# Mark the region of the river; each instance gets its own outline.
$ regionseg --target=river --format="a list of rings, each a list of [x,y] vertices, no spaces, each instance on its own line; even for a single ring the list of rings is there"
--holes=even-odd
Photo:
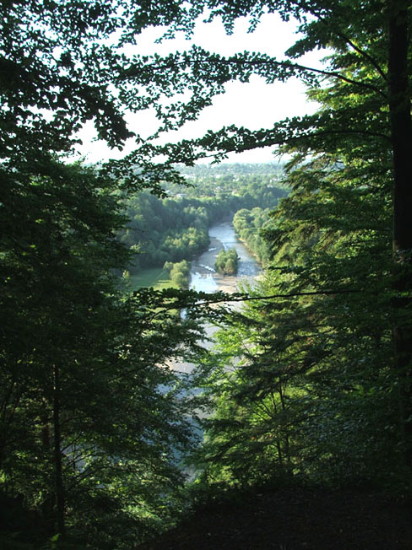
[[[229,220],[215,225],[209,229],[210,244],[208,250],[191,263],[191,272],[190,289],[211,293],[218,291],[223,291],[230,294],[237,291],[239,283],[243,281],[253,281],[262,270],[256,261],[244,245],[236,236],[233,226]],[[235,276],[222,275],[216,272],[214,268],[216,257],[220,250],[235,248],[239,257],[238,272]],[[187,362],[178,362],[171,367],[182,374],[189,374],[193,369],[194,365]],[[205,329],[207,337],[211,339],[217,328],[210,324],[206,324]],[[184,466],[183,470],[191,481],[195,478],[195,469]],[[197,434],[202,432],[197,422],[193,420],[193,429]],[[208,348],[213,347],[213,341],[207,341],[202,344]],[[200,410],[196,412],[199,418],[204,417],[204,413]],[[179,459],[180,455],[177,453],[175,458]]]
[[[196,260],[192,262],[190,288],[198,291],[209,292],[223,291],[230,293],[236,291],[240,281],[245,280],[251,281],[260,273],[260,268],[256,261],[250,253],[242,243],[236,236],[233,225],[228,221],[212,226],[209,230],[210,243],[209,249],[205,252]],[[215,259],[221,249],[235,248],[239,257],[238,273],[234,276],[223,276],[216,272],[214,268]]]
[[[256,261],[244,245],[236,236],[232,223],[229,220],[215,225],[209,229],[210,244],[208,250],[199,256],[197,260],[192,261],[191,268],[191,272],[190,289],[210,293],[221,291],[228,293],[233,293],[237,291],[239,283],[243,281],[251,282],[257,277],[261,270]],[[239,257],[238,271],[237,275],[230,276],[217,273],[214,268],[215,261],[216,257],[221,249],[235,248]],[[172,367],[177,371],[187,374],[193,370],[193,364],[185,362],[177,362]],[[205,331],[208,338],[212,337],[217,328],[212,325],[205,325]],[[213,346],[213,342],[209,341],[202,344],[209,348]]]

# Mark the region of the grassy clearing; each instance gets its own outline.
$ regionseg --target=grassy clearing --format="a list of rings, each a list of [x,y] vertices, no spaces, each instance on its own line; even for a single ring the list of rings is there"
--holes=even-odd
[[[177,288],[177,285],[170,280],[168,271],[164,269],[160,268],[152,268],[144,270],[137,275],[131,275],[129,281],[131,290],[137,290],[143,288],[153,287],[157,290],[161,290],[165,288]]]

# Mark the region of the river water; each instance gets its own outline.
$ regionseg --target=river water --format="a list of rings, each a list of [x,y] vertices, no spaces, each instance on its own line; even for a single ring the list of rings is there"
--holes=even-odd
[[[231,222],[227,221],[213,226],[209,230],[210,243],[209,249],[205,252],[196,260],[192,262],[190,288],[199,291],[208,292],[212,293],[220,290],[229,293],[236,291],[239,283],[243,280],[251,281],[260,273],[260,268],[256,261],[239,239],[237,238]],[[239,257],[238,273],[234,276],[221,275],[215,271],[214,266],[216,257],[220,250],[235,248]]]
[[[230,221],[228,221],[212,226],[209,230],[210,244],[208,250],[199,256],[197,260],[192,261],[191,268],[191,272],[190,289],[210,293],[221,291],[228,293],[233,293],[237,291],[239,285],[242,281],[251,282],[257,277],[261,270],[255,259],[236,236],[234,229]],[[222,275],[216,272],[214,268],[216,257],[221,249],[235,248],[239,257],[238,271],[237,275],[232,276]],[[174,370],[188,375],[193,369],[193,364],[185,362],[178,362],[173,365]],[[205,326],[206,335],[210,340],[217,329],[215,326],[209,324]],[[213,341],[202,342],[205,347],[209,348],[213,346]]]
[[[209,229],[210,244],[208,250],[191,263],[191,273],[190,288],[199,291],[210,293],[218,291],[223,291],[230,294],[237,291],[239,283],[243,281],[252,282],[259,274],[261,269],[251,254],[236,236],[233,226],[229,220],[213,226]],[[214,268],[216,257],[220,250],[235,248],[239,257],[238,272],[235,276],[222,275],[216,272]],[[189,374],[195,366],[189,362],[179,362],[171,366],[174,370],[183,374]],[[205,327],[206,336],[211,340],[201,343],[207,348],[213,347],[213,335],[217,328],[208,323]],[[191,481],[195,476],[195,469],[184,466],[183,470]],[[193,431],[201,435],[202,431],[197,422],[193,420]],[[206,415],[201,411],[197,411],[197,415],[200,419]],[[177,452],[176,459],[181,458]]]

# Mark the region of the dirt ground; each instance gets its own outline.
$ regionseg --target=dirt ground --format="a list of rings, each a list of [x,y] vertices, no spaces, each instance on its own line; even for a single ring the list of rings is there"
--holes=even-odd
[[[351,490],[337,491],[298,489],[294,488],[256,494],[240,501],[211,506],[198,511],[173,530],[167,533],[154,542],[139,546],[139,550],[264,550],[268,549],[285,550],[412,550],[412,504],[404,500],[391,498],[381,494]]]

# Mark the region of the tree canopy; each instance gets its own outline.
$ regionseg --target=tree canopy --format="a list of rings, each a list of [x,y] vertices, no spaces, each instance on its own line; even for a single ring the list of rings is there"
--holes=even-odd
[[[180,508],[178,454],[193,438],[188,406],[172,361],[202,354],[200,379],[215,414],[206,421],[206,440],[198,459],[206,478],[233,484],[296,476],[330,483],[367,482],[409,490],[412,464],[412,334],[411,311],[412,190],[409,159],[412,150],[410,44],[411,8],[407,0],[294,0],[153,2],[51,0],[23,2],[1,1],[0,87],[1,261],[0,441],[1,499],[29,527],[32,512],[38,524],[33,536],[40,547],[49,537],[82,531],[78,542],[93,548],[127,548],[146,531],[170,520],[171,508]],[[249,305],[242,311],[231,312],[218,351],[207,360],[199,346],[200,318],[219,316],[217,309],[207,309],[206,297],[179,291],[123,293],[116,275],[125,268],[128,255],[116,236],[125,219],[121,209],[126,195],[146,187],[162,195],[162,181],[183,182],[174,163],[192,164],[200,158],[224,159],[227,154],[270,145],[291,156],[285,182],[292,190],[264,227],[272,256],[264,280],[244,298]],[[297,77],[308,85],[308,95],[321,104],[316,114],[276,121],[271,129],[252,130],[233,125],[192,140],[155,146],[154,138],[195,118],[231,80],[248,82],[254,74],[271,83]],[[162,26],[165,40],[180,31],[192,35],[197,17],[220,18],[230,34],[238,17],[248,17],[253,32],[264,13],[279,13],[284,21],[295,19],[301,35],[282,60],[251,51],[226,57],[195,46],[163,57],[138,53],[139,36],[147,26]],[[135,139],[136,149],[124,158],[93,168],[68,163],[80,129],[88,120],[110,147],[123,147],[128,137]],[[155,107],[159,129],[146,141],[128,127],[126,113]],[[323,67],[308,67],[298,61],[305,53],[320,49],[328,55]],[[10,534],[19,529],[9,517]]]
[[[219,154],[271,144],[292,155],[286,180],[293,190],[274,213],[265,233],[274,255],[264,280],[253,294],[254,300],[242,316],[234,315],[227,321],[231,327],[223,334],[220,352],[206,368],[206,390],[211,392],[215,416],[210,422],[203,458],[208,480],[248,483],[278,475],[302,475],[338,483],[372,479],[409,488],[411,440],[411,361],[410,256],[411,244],[403,217],[410,214],[410,170],[406,168],[407,150],[411,151],[410,94],[410,52],[406,32],[411,14],[407,3],[341,2],[273,2],[266,9],[287,7],[287,14],[297,16],[304,36],[287,53],[293,59],[315,48],[330,48],[327,69],[318,71],[291,62],[265,61],[246,52],[241,59],[256,71],[270,65],[273,78],[300,73],[309,85],[308,95],[320,102],[320,110],[314,115],[280,121],[270,130],[251,131],[237,127],[226,128],[197,140],[191,151],[204,147]],[[229,26],[240,13],[220,4]],[[263,5],[247,10],[255,22]],[[230,354],[234,356],[231,370],[227,365]]]

